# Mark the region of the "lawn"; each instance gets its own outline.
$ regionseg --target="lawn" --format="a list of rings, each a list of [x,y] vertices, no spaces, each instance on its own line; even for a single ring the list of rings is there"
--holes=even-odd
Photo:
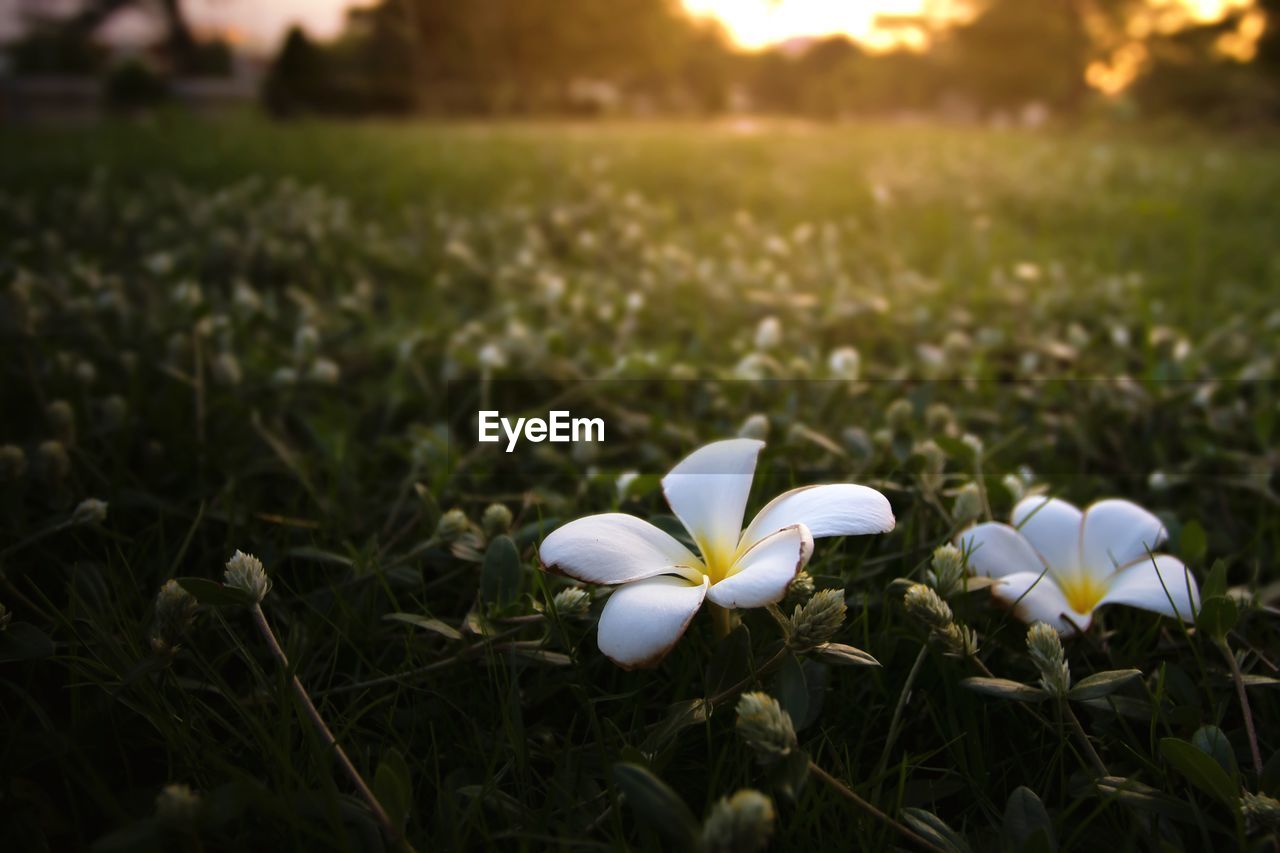
[[[0,847],[7,849],[681,849],[838,849],[1265,848],[1280,824],[1280,681],[1277,342],[1280,337],[1280,162],[1271,140],[1132,131],[783,124],[290,124],[165,118],[86,129],[10,130],[0,137],[0,698]],[[765,440],[745,518],[783,490],[812,483],[857,482],[884,494],[896,523],[892,532],[818,538],[804,573],[775,606],[701,611],[657,667],[624,670],[597,648],[602,609],[623,590],[541,570],[540,546],[556,527],[599,512],[638,515],[702,553],[664,500],[661,476],[702,445],[742,435]],[[1028,642],[1025,605],[1002,599],[979,550],[936,550],[1049,495],[1080,506],[1122,497],[1151,511],[1168,536],[1130,544],[1137,571],[1178,558],[1200,590],[1185,621],[1116,603],[1062,641],[1070,676],[1064,684],[1052,632]],[[478,410],[533,417],[561,408],[606,421],[603,443],[477,443]],[[217,583],[237,550],[260,558],[271,586],[262,599]],[[313,719],[301,689],[385,814],[388,833]]]

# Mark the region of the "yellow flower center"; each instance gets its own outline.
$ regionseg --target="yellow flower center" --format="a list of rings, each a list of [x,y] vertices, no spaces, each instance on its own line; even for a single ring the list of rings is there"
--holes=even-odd
[[[702,553],[703,569],[704,574],[709,578],[710,583],[714,584],[726,578],[731,574],[735,564],[733,552],[710,547]]]
[[[1068,603],[1075,612],[1083,614],[1089,613],[1096,607],[1107,589],[1103,583],[1086,572],[1080,572],[1060,580],[1059,585]]]

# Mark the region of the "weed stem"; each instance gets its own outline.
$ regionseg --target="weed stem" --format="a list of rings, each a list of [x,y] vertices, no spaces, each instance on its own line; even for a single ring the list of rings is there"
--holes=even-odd
[[[810,772],[819,778],[840,795],[870,816],[880,821],[923,849],[943,853],[942,849],[913,831],[861,797],[841,781],[828,773],[810,759],[809,766]]]
[[[290,676],[292,688],[307,715],[328,747],[332,748],[344,770],[383,828],[388,838],[398,843],[405,849],[412,849],[403,838],[378,800],[333,734],[315,706],[302,683],[296,675]],[[263,636],[271,652],[284,672],[288,673],[290,669],[288,660],[265,616],[260,604],[254,603],[250,609],[253,621]]]

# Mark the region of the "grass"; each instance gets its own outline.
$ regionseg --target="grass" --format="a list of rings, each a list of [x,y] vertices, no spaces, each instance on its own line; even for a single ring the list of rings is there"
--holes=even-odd
[[[296,674],[339,742],[417,849],[665,849],[735,790],[757,787],[775,801],[774,849],[912,844],[856,806],[850,792],[943,848],[1018,849],[1037,829],[1060,848],[1264,846],[1273,831],[1239,795],[1280,792],[1276,691],[1276,359],[1280,162],[1267,144],[1247,140],[900,126],[224,124],[165,119],[84,130],[13,131],[0,140],[0,265],[3,387],[0,599],[13,619],[0,641],[0,827],[5,849],[378,848],[387,842],[288,686]],[[536,545],[558,522],[615,509],[671,524],[656,478],[698,444],[736,434],[751,414],[765,415],[770,436],[750,508],[790,485],[841,479],[876,486],[892,500],[898,527],[891,535],[820,541],[809,569],[818,588],[844,589],[849,611],[835,639],[874,654],[879,667],[837,666],[814,652],[779,654],[780,626],[763,610],[743,613],[745,629],[721,641],[703,614],[659,669],[624,673],[595,648],[603,588],[584,613],[552,603],[570,581],[537,571]],[[1005,520],[1019,492],[1038,488],[1081,504],[1122,495],[1157,512],[1209,598],[1216,561],[1241,605],[1224,638],[1243,670],[1265,770],[1257,774],[1231,669],[1209,629],[1117,606],[1066,647],[1073,676],[1136,667],[1143,677],[1075,712],[1114,781],[1102,781],[1055,702],[1028,705],[973,692],[961,680],[985,674],[1035,684],[1023,625],[980,591],[949,596],[957,620],[977,632],[977,658],[951,657],[903,607],[901,578],[923,579],[933,551],[968,523],[964,504],[980,486],[979,515]],[[293,669],[281,671],[247,609],[206,592],[198,613],[157,624],[156,593],[170,577],[217,579],[237,548],[262,557],[274,586],[262,606]],[[509,412],[544,413],[556,399],[610,423],[603,446],[523,445],[508,455],[472,440],[480,401]],[[818,773],[760,765],[733,728],[737,687],[760,687],[783,702]],[[109,502],[103,523],[69,523],[87,497]],[[470,520],[447,536],[436,525],[455,506]],[[481,519],[494,501],[512,511],[510,525]],[[830,356],[856,347],[857,379]]]

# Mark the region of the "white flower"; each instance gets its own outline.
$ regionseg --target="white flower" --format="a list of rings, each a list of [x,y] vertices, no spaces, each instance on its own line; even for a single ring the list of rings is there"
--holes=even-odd
[[[780,322],[775,316],[768,316],[761,320],[757,328],[755,336],[755,346],[758,351],[765,351],[773,349],[782,343],[782,327]]]
[[[1066,636],[1089,629],[1095,609],[1106,604],[1123,604],[1190,621],[1200,602],[1197,583],[1181,561],[1167,554],[1151,554],[1168,536],[1160,520],[1143,508],[1123,499],[1100,500],[1082,511],[1066,501],[1036,495],[1021,500],[1012,511],[1012,526],[991,522],[971,527],[958,536],[957,543],[968,555],[969,567],[977,574],[999,579],[991,594],[1014,609],[1014,613],[1025,622],[1044,621]]]
[[[788,491],[767,504],[743,531],[744,513],[762,440],[739,438],[707,444],[681,461],[661,481],[666,500],[696,543],[698,555],[652,524],[627,514],[609,513],[581,518],[559,528],[545,538],[538,553],[545,568],[588,583],[619,585],[608,600],[599,620],[598,641],[601,651],[625,669],[656,665],[678,641],[705,599],[723,608],[761,607],[781,600],[798,571],[807,564],[815,538],[888,532],[896,524],[888,500],[875,489],[853,484],[810,486]]]

